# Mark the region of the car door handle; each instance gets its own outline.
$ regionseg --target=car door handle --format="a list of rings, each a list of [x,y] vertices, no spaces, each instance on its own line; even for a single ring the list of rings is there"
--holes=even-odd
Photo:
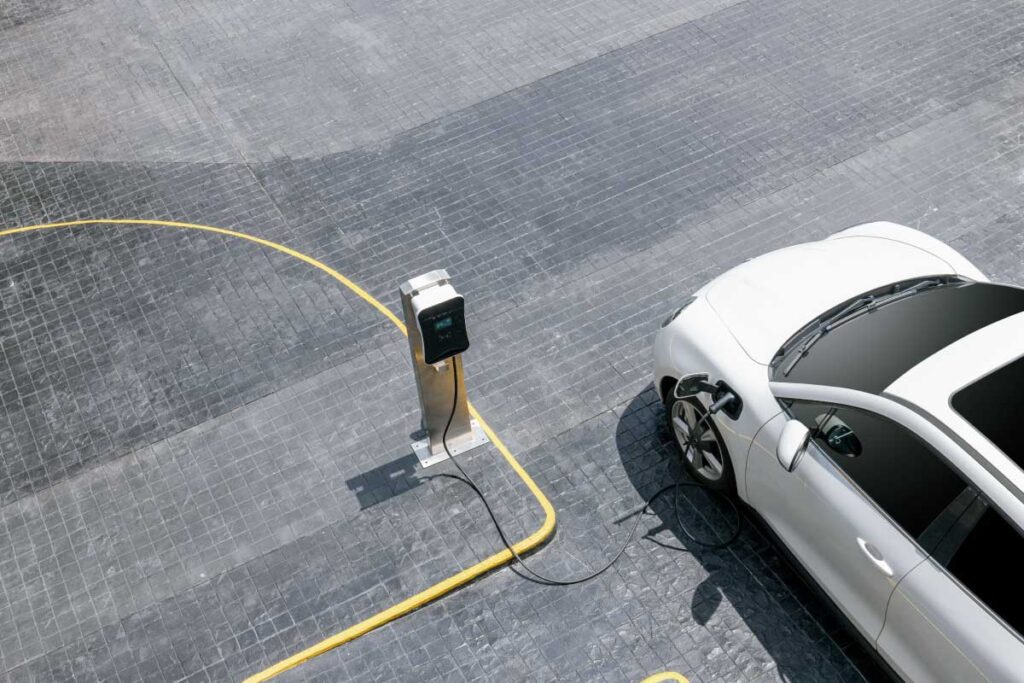
[[[858,537],[857,542],[861,550],[876,567],[884,574],[889,577],[893,577],[894,573],[890,565],[885,560],[880,551],[873,545],[862,538]]]

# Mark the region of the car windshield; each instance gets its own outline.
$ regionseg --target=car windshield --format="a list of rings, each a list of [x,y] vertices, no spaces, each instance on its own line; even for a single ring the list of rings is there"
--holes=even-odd
[[[1024,451],[1020,436],[1020,427],[1024,422],[1024,357],[1021,357],[971,384],[955,393],[951,400],[952,408],[971,424],[1020,467],[1024,470]]]
[[[772,363],[772,380],[844,387],[878,394],[915,365],[959,339],[1001,319],[1024,311],[1024,288],[943,278],[926,278],[895,285],[868,293],[834,308],[803,328],[780,349]],[[939,282],[920,288],[922,282]]]
[[[795,366],[810,350],[812,346],[833,330],[848,322],[882,307],[929,289],[942,286],[965,283],[961,279],[950,277],[937,277],[899,283],[889,286],[883,290],[863,295],[843,305],[836,310],[821,317],[805,328],[808,333],[794,337],[797,343],[790,344],[792,350],[785,348],[780,352],[786,357],[782,369],[783,376],[787,376]]]

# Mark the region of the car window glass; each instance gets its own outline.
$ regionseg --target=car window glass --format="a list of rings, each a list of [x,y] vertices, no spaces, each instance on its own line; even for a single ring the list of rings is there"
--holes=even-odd
[[[796,401],[789,405],[790,412],[811,430],[814,441],[833,463],[845,473],[877,505],[929,552],[977,496],[943,458],[910,431],[886,418],[851,408]]]
[[[1019,633],[1024,633],[1024,592],[1020,588],[1019,559],[1024,556],[1024,537],[983,499],[979,497],[962,516],[961,521],[944,536],[934,554],[934,559],[945,565],[948,571],[981,601]]]

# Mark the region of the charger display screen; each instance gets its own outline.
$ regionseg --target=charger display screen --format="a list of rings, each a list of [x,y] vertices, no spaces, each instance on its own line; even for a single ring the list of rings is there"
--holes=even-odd
[[[451,299],[440,302],[417,313],[417,321],[422,338],[424,362],[433,364],[468,350],[469,343],[465,326],[464,303],[462,296],[457,296]]]

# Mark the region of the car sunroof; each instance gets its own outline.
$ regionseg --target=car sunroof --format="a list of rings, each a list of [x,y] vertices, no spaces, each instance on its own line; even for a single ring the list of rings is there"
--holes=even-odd
[[[1019,466],[1024,467],[1024,447],[1021,440],[1020,425],[1024,424],[1024,356],[969,385],[953,395],[951,402],[952,408],[969,422]]]

